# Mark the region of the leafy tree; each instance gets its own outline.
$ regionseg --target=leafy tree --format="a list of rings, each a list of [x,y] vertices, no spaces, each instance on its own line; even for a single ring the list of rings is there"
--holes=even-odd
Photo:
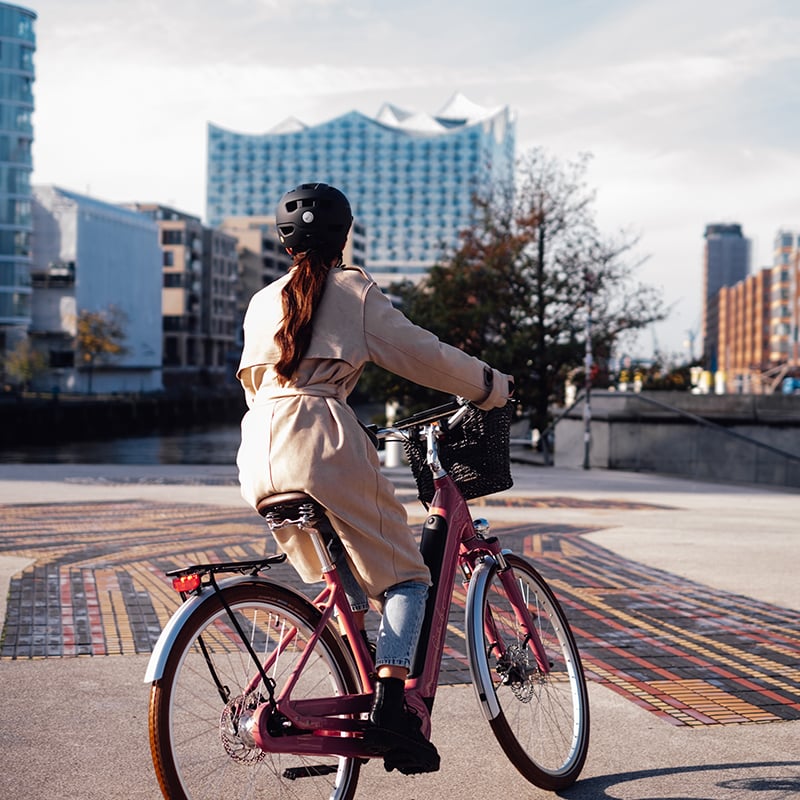
[[[106,311],[83,310],[79,312],[76,324],[76,347],[80,361],[88,367],[88,393],[92,394],[92,379],[94,366],[125,354],[127,350],[123,343],[126,337],[125,328],[127,321],[126,315],[118,307],[112,306]]]
[[[594,192],[586,186],[587,156],[565,164],[536,148],[519,160],[515,190],[502,186],[477,199],[478,218],[475,225],[462,233],[460,247],[446,263],[435,266],[417,287],[408,283],[393,287],[409,317],[451,343],[515,376],[518,397],[531,413],[533,425],[541,430],[546,426],[549,402],[561,394],[567,374],[584,361],[586,333],[590,328],[593,356],[602,365],[621,336],[666,317],[658,292],[635,281],[634,273],[641,263],[632,256],[637,240],[623,233],[612,239],[599,233],[593,213]],[[415,388],[370,375],[371,385],[406,401],[421,398]]]
[[[35,378],[47,371],[48,365],[48,360],[46,355],[34,347],[31,338],[27,337],[19,340],[13,349],[5,357],[5,372],[14,381],[22,385],[23,390],[27,390]]]

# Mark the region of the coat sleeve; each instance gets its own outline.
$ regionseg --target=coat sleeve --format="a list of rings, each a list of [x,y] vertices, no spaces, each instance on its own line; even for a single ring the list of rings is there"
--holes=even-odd
[[[373,285],[366,294],[364,306],[364,330],[370,361],[402,377],[429,388],[464,397],[477,404],[479,408],[488,409],[504,405],[509,397],[509,382],[511,378],[488,366],[484,362],[440,341],[433,333],[412,323]]]

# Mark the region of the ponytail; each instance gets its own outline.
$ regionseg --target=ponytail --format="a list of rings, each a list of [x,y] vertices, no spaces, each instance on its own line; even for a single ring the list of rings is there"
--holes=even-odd
[[[314,314],[323,296],[327,277],[332,265],[337,264],[337,256],[312,250],[294,254],[293,273],[282,292],[284,318],[275,338],[281,354],[275,366],[279,381],[283,386],[290,382],[310,344],[313,327],[312,323]]]

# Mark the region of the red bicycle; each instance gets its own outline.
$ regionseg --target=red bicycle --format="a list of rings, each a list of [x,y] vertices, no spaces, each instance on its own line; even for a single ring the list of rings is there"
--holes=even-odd
[[[332,532],[323,508],[304,493],[268,497],[260,509],[270,526],[295,525],[313,538],[326,584],[315,600],[261,574],[286,557],[279,555],[252,561],[194,565],[168,573],[184,601],[161,633],[144,678],[151,684],[149,726],[153,763],[164,797],[173,799],[294,798],[321,797],[343,800],[354,797],[361,766],[374,756],[363,740],[375,682],[374,667],[367,646],[357,629],[328,546]],[[484,519],[473,520],[465,499],[508,487],[508,408],[484,413],[460,401],[412,417],[378,433],[382,439],[402,437],[429,513],[422,530],[421,549],[433,579],[419,648],[406,687],[407,700],[423,718],[423,733],[430,736],[430,714],[435,698],[455,578],[459,569],[466,585],[466,640],[472,678],[479,703],[492,731],[513,765],[533,784],[552,791],[566,788],[577,779],[587,755],[589,735],[588,695],[578,649],[561,606],[541,575],[525,560],[502,547]],[[234,576],[217,581],[224,572]]]

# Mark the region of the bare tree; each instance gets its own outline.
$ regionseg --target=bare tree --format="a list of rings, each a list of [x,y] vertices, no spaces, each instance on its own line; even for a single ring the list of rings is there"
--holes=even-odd
[[[608,238],[599,232],[594,218],[594,193],[586,185],[587,156],[566,164],[536,148],[519,160],[514,189],[502,186],[477,199],[478,217],[476,225],[462,233],[460,247],[445,263],[435,266],[421,284],[393,286],[410,318],[458,346],[516,377],[518,397],[531,413],[532,424],[542,430],[547,424],[549,402],[560,394],[567,374],[583,363],[590,297],[592,310],[592,350],[601,364],[622,335],[666,317],[659,293],[635,280],[635,272],[644,260],[635,256],[637,239],[623,233]],[[406,394],[415,397],[416,390],[405,388]],[[402,387],[392,386],[396,396]]]

